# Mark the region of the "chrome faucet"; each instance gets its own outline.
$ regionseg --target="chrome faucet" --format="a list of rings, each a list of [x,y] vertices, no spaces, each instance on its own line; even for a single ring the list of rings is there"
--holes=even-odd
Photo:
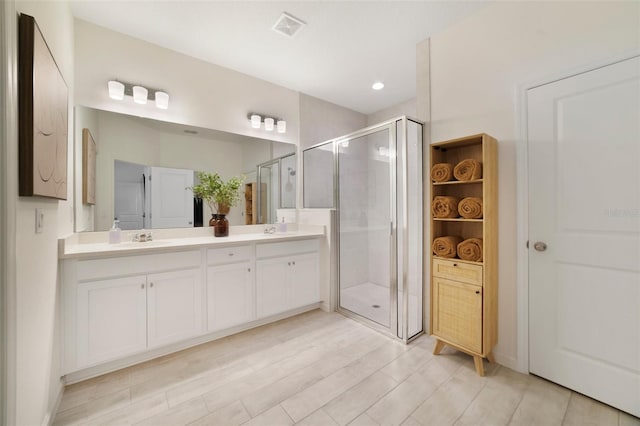
[[[135,242],[144,242],[153,241],[153,239],[151,231],[145,232],[144,228],[140,233],[135,233],[133,236],[132,241]]]
[[[264,233],[267,234],[274,234],[276,231],[276,226],[273,224],[266,224],[265,226]]]

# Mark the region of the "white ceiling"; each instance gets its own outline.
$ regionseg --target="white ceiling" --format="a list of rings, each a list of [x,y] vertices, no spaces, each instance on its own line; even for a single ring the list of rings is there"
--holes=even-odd
[[[309,1],[285,2],[263,1],[143,1],[137,0],[115,1],[80,0],[72,3],[72,11],[77,18],[225,67],[367,114],[377,111],[415,97],[415,47],[417,43],[457,22],[485,5],[485,1]],[[284,11],[306,22],[306,26],[293,40],[270,30]],[[370,87],[374,81],[384,81],[385,89],[374,92]]]

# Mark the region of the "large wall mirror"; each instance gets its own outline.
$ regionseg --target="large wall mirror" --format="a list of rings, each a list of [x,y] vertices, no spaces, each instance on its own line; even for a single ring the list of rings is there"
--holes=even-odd
[[[246,179],[242,188],[238,205],[232,208],[228,217],[230,225],[240,225],[271,222],[276,208],[295,208],[296,145],[249,137],[210,129],[199,128],[77,106],[75,110],[75,218],[76,232],[108,230],[117,216],[123,229],[182,227],[207,226],[211,213],[206,205],[198,202],[186,188],[197,181],[196,171],[216,172],[225,180],[234,176],[245,175]],[[83,129],[88,129],[95,144],[95,204],[88,204],[83,198]],[[257,215],[251,201],[257,188],[264,189],[261,195],[263,215]],[[278,180],[268,179],[263,175],[260,185],[259,171],[273,170],[273,164],[278,164]]]

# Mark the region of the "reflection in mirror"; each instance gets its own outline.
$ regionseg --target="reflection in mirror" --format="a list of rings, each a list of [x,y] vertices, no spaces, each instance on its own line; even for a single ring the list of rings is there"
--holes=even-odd
[[[303,187],[304,208],[333,208],[335,205],[334,182],[335,176],[334,151],[334,142],[329,142],[306,149],[303,153],[303,170],[304,172]]]
[[[258,165],[295,152],[296,145],[249,137],[220,131],[170,123],[77,106],[75,110],[75,164],[76,171],[75,200],[76,232],[108,230],[117,216],[123,229],[177,227],[208,226],[211,213],[206,203],[195,203],[192,192],[186,189],[195,183],[195,171],[217,172],[225,180],[235,176],[246,175],[244,190],[237,206],[232,208],[228,217],[231,225],[254,224],[252,200],[249,194],[258,177],[257,169]],[[82,204],[82,128],[88,128],[96,142],[96,205]],[[291,183],[295,194],[295,154],[293,154]],[[262,196],[274,199],[268,191]],[[295,195],[292,202],[286,206],[295,206]],[[288,181],[283,180],[285,193]]]

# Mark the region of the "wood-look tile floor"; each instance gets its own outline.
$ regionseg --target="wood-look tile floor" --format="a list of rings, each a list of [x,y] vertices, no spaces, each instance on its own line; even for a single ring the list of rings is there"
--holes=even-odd
[[[640,425],[640,420],[603,404],[536,377],[521,374],[495,364],[487,366],[485,378],[476,375],[471,357],[447,349],[439,356],[432,356],[433,340],[426,335],[406,346],[338,314],[317,310],[66,387],[55,421],[55,425],[254,425],[449,425],[583,425],[623,426]]]

